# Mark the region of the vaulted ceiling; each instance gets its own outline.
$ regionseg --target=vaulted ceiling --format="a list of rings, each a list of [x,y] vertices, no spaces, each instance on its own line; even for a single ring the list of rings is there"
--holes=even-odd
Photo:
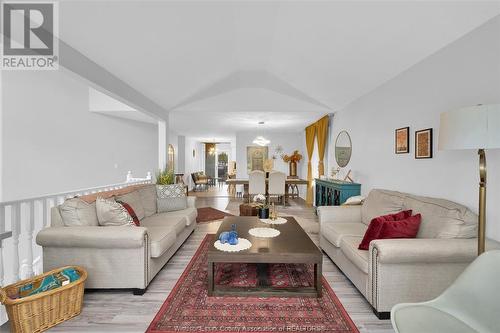
[[[233,135],[236,131],[255,128],[258,121],[265,120],[268,127],[286,130],[298,130],[322,115],[340,109],[500,13],[500,2],[460,1],[433,2],[429,1],[321,1],[272,2],[154,1],[62,1],[59,10],[61,39],[166,109],[171,110],[171,126],[179,132],[200,137],[225,137]]]

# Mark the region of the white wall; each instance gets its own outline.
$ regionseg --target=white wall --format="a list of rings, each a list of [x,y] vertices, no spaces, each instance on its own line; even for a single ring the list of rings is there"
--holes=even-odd
[[[3,107],[2,109],[3,101],[2,97],[3,93],[3,88],[2,90],[3,83],[2,76],[3,71],[0,71],[0,202],[3,201],[3,188],[4,190],[3,181],[3,144],[4,140],[3,133]],[[1,321],[1,315],[0,317],[0,323]]]
[[[340,130],[346,129],[351,136],[353,144],[353,153],[351,163],[345,168],[354,170],[355,181],[362,183],[362,192],[366,194],[371,188],[384,188],[450,199],[466,205],[477,212],[478,204],[478,159],[476,151],[437,151],[437,145],[439,130],[439,116],[441,112],[476,104],[500,103],[500,16],[455,42],[356,101],[336,114],[334,120],[334,129],[330,142],[332,151],[334,139]],[[488,167],[488,180],[487,235],[500,241],[500,151],[487,151]],[[416,160],[414,156],[414,131],[427,128],[434,128],[434,159]],[[410,125],[410,154],[398,155],[394,154],[394,129]],[[330,165],[335,165],[333,152],[330,156]]]
[[[261,135],[272,142],[268,145],[269,153],[269,158],[271,158],[277,146],[280,145],[283,147],[285,153],[289,155],[295,150],[299,150],[300,153],[304,155],[304,151],[302,151],[303,143],[303,138],[300,132],[261,132],[252,131],[248,132],[238,132],[236,136],[236,151],[237,173],[237,178],[248,178],[247,167],[247,146],[257,146],[252,142],[257,135]],[[284,162],[279,158],[274,161],[274,170],[285,172],[288,176],[289,173],[288,164]],[[305,177],[301,172],[301,164],[298,168],[299,177]],[[299,164],[306,163],[304,158]]]
[[[186,137],[183,135],[179,135],[178,138],[178,145],[176,154],[177,158],[176,172],[179,173],[184,173],[185,169],[186,151]]]
[[[158,162],[157,126],[102,115],[89,112],[88,87],[63,71],[58,71],[10,71],[2,73],[2,107],[3,125],[2,147],[4,155],[2,163],[3,185],[3,200],[7,200],[125,181],[126,171],[131,170],[135,176],[144,176],[148,171],[155,172]]]

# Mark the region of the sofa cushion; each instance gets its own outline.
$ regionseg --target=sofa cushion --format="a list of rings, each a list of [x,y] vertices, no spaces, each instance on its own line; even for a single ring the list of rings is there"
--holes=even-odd
[[[139,220],[141,220],[145,217],[145,213],[141,198],[137,190],[123,195],[116,196],[115,198],[117,201],[121,201],[126,203],[131,206]]]
[[[321,235],[334,245],[339,248],[342,238],[348,236],[352,236],[363,237],[367,227],[364,223],[327,223],[321,225]]]
[[[477,229],[478,217],[466,207],[456,203],[447,200],[425,197],[411,195],[407,195],[404,201],[404,205],[405,209],[412,209],[414,213],[421,213],[422,219],[417,238],[472,238],[477,236]]]
[[[144,209],[145,218],[153,215],[157,213],[157,204],[156,185],[152,184],[144,186],[137,191],[141,199],[142,205]]]
[[[373,218],[384,215],[396,213],[403,210],[404,199],[405,195],[402,193],[394,191],[382,190],[375,189],[370,192],[368,196],[365,200],[361,208],[362,222],[367,225],[370,223]]]
[[[165,226],[149,226],[145,229],[147,229],[150,240],[150,256],[153,258],[158,258],[170,248],[176,241],[176,233],[173,227]]]
[[[141,221],[141,226],[147,227],[169,227],[175,229],[176,234],[179,235],[185,229],[186,225],[185,218],[181,216],[172,216],[165,213],[159,213],[146,218]]]
[[[197,209],[193,207],[188,207],[188,208],[181,210],[162,213],[161,214],[168,217],[183,217],[185,221],[186,226],[190,226],[192,223],[196,223],[197,211]]]
[[[97,215],[95,202],[93,203],[88,203],[83,200],[79,198],[73,198],[67,200],[59,206],[59,210],[62,221],[64,225],[69,227],[74,226],[99,226]]]
[[[362,271],[368,275],[368,251],[359,250],[358,246],[361,241],[362,237],[350,236],[346,236],[341,239],[340,247],[344,255],[356,266]]]

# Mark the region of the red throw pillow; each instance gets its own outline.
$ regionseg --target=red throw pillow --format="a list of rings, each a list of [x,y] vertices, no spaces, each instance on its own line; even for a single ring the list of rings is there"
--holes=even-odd
[[[369,245],[371,241],[378,238],[380,232],[384,222],[389,221],[396,221],[405,219],[411,216],[413,210],[405,210],[407,211],[402,211],[394,214],[390,214],[382,216],[377,217],[372,219],[364,236],[362,241],[358,247],[358,249],[363,250],[369,250]]]
[[[133,222],[134,222],[135,226],[140,226],[140,221],[137,216],[135,212],[132,207],[128,204],[122,201],[117,200],[115,201],[122,205],[132,218]]]
[[[421,221],[421,214],[417,214],[403,220],[383,223],[378,239],[406,238],[415,238],[417,235]]]

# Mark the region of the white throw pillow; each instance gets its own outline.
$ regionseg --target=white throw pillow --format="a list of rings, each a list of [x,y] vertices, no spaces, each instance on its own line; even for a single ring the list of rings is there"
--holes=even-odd
[[[67,200],[59,206],[59,211],[64,225],[68,227],[75,226],[99,226],[96,209],[96,204],[94,203],[91,204],[79,198],[73,198]]]
[[[130,225],[135,226],[133,219],[128,212],[122,205],[111,198],[109,199],[105,199],[98,197],[96,200],[96,208],[99,225],[104,226],[121,226]]]
[[[365,197],[360,195],[358,196],[353,196],[347,199],[343,205],[361,205],[365,199]]]
[[[158,213],[171,211],[182,210],[187,208],[187,199],[185,193],[184,186],[181,184],[174,184],[170,185],[156,185],[157,193],[157,205]]]

